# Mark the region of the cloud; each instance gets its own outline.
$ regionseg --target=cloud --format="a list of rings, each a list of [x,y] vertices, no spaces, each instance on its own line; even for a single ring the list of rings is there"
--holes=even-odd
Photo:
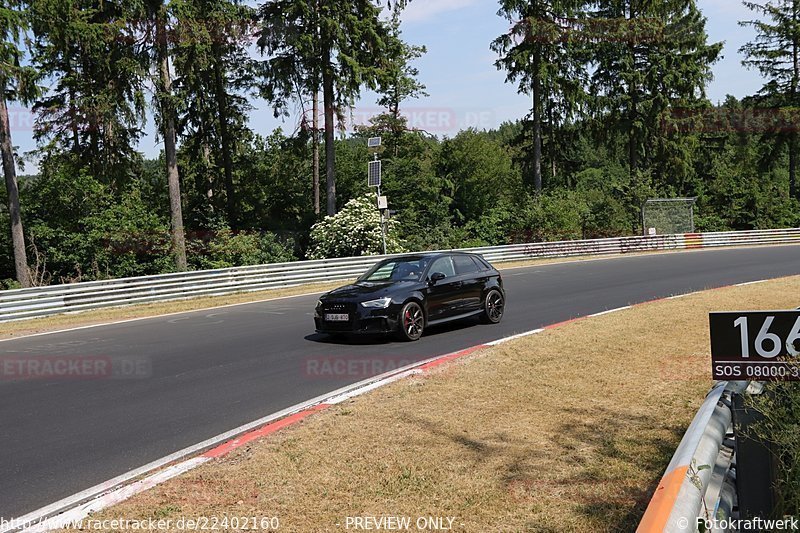
[[[404,11],[402,16],[403,22],[427,22],[442,13],[459,10],[475,4],[477,0],[420,0],[410,2]]]

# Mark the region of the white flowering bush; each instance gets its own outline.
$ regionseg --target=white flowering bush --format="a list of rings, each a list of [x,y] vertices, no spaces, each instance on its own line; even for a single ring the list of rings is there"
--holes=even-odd
[[[327,216],[311,228],[311,243],[308,258],[315,259],[383,254],[380,221],[380,214],[376,207],[374,196],[366,195],[349,201],[340,212],[333,216]],[[397,221],[389,220],[387,224],[387,233],[386,237],[387,253],[399,253],[405,251],[397,235]]]

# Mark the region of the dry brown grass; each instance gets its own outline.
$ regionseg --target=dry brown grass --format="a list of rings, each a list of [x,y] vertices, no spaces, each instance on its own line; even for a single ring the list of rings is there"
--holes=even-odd
[[[357,515],[453,516],[455,531],[633,531],[670,457],[711,383],[707,315],[710,310],[792,308],[798,305],[800,276],[761,284],[717,290],[651,304],[566,325],[480,352],[424,377],[408,379],[314,415],[301,424],[273,435],[103,512],[101,518],[171,518],[203,516],[279,516],[283,531],[344,531],[345,517]]]

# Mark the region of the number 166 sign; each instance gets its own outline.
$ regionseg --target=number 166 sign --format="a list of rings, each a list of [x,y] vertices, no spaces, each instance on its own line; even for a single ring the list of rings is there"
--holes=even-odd
[[[710,328],[713,378],[721,380],[792,381],[800,381],[800,310],[782,311],[722,312],[710,314]]]

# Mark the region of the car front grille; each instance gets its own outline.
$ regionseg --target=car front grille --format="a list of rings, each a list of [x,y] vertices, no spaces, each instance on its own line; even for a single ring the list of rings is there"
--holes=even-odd
[[[349,302],[324,302],[322,308],[322,312],[339,313],[347,313],[351,314],[351,319],[353,314],[356,310],[356,304]]]
[[[321,309],[321,319],[325,329],[329,331],[351,331],[356,318],[356,304],[351,302],[337,302],[324,302]],[[346,313],[350,316],[348,321],[329,321],[325,320],[325,313]]]

